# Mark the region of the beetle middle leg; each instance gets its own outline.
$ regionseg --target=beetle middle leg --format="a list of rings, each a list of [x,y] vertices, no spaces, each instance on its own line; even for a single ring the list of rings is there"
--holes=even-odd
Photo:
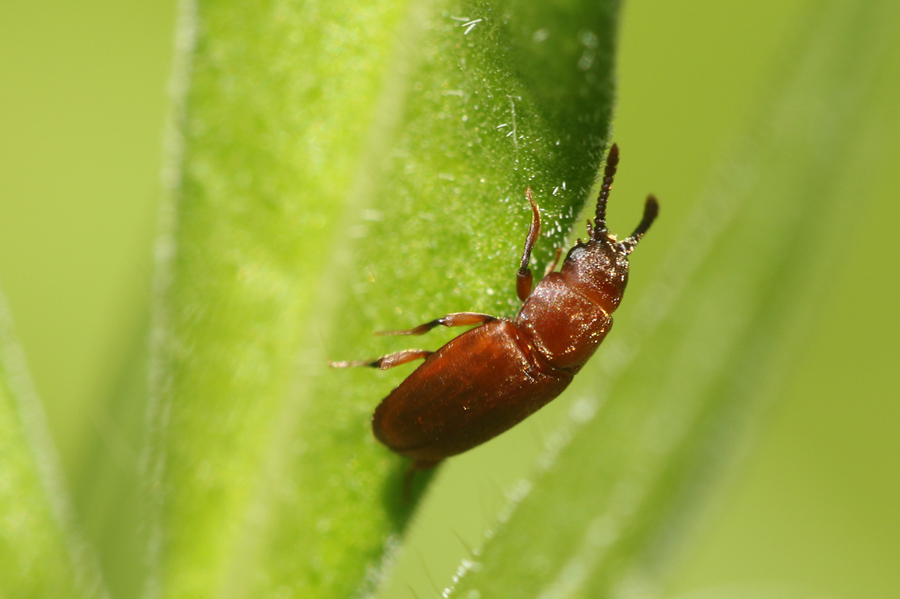
[[[410,349],[411,350],[404,350],[383,356],[375,360],[363,361],[351,361],[329,362],[329,365],[333,368],[366,367],[378,368],[382,370],[386,370],[418,359],[423,359],[429,357],[434,351]]]
[[[479,325],[496,320],[496,317],[482,313],[466,312],[452,313],[445,316],[420,325],[411,329],[398,331],[381,331],[374,333],[377,335],[420,335],[424,334],[438,326],[453,327],[460,326]]]

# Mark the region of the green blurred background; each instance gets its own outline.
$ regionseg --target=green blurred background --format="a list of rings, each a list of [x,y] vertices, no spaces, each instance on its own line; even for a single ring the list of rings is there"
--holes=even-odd
[[[112,404],[130,355],[139,349],[151,291],[152,257],[175,14],[173,2],[83,0],[79,2],[5,2],[0,5],[0,285],[6,295],[71,488],[82,513],[99,504],[85,497],[98,451],[108,454],[126,470],[133,470],[139,441],[124,434],[121,422],[142,414],[144,406]],[[883,127],[866,148],[879,164],[861,175],[860,192],[878,197],[846,224],[841,262],[835,266],[830,292],[813,308],[817,324],[786,388],[764,419],[738,470],[732,473],[676,562],[668,595],[723,588],[777,597],[766,588],[788,589],[790,596],[900,598],[900,414],[898,363],[900,264],[894,223],[900,221],[900,176],[890,165],[898,163],[900,76],[895,90],[881,90]],[[781,71],[780,54],[803,28],[808,0],[769,0],[739,4],[705,0],[688,3],[636,0],[624,5],[619,58],[619,100],[613,135],[624,151],[616,195],[634,200],[653,190],[662,199],[670,225],[642,252],[662,252],[693,201],[705,191],[725,155],[762,107],[774,74]],[[429,576],[442,589],[463,553],[456,535],[469,539],[494,517],[495,501],[482,498],[476,513],[454,513],[436,501],[425,508],[387,597],[410,597],[409,583],[422,598],[431,594]],[[465,457],[439,476],[436,496],[483,495],[489,470],[475,472]]]

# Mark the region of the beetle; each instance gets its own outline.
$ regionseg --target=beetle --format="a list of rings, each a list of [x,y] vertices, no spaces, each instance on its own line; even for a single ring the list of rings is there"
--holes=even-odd
[[[541,228],[540,212],[529,187],[525,191],[533,213],[517,277],[517,294],[523,304],[514,320],[473,312],[452,313],[408,330],[378,333],[393,335],[421,335],[438,326],[448,327],[478,325],[434,351],[414,349],[399,351],[372,361],[331,362],[332,367],[370,366],[384,370],[422,358],[424,362],[382,401],[373,412],[372,425],[375,437],[394,452],[413,460],[410,471],[432,468],[444,459],[479,445],[509,429],[561,394],[596,350],[612,326],[611,313],[619,306],[628,279],[628,257],[655,219],[660,208],[653,194],[647,197],[642,219],[632,235],[619,242],[606,227],[606,206],[619,160],[618,146],[613,144],[608,154],[593,225],[587,222],[587,241],[579,240],[569,251],[559,272],[553,272],[560,255],[559,251],[538,285],[532,290],[533,278],[528,264]]]

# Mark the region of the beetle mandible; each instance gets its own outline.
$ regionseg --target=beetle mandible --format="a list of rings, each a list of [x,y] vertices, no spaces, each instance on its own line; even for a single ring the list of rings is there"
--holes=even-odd
[[[608,154],[594,223],[587,222],[588,241],[579,239],[567,255],[559,272],[554,272],[560,251],[537,286],[532,290],[533,277],[529,267],[530,256],[540,232],[540,212],[529,187],[525,190],[533,215],[517,277],[517,294],[523,305],[514,320],[473,312],[452,313],[408,330],[382,333],[392,335],[421,335],[440,325],[447,327],[477,325],[435,351],[403,350],[372,361],[332,362],[331,367],[371,366],[385,370],[420,358],[426,360],[381,402],[374,411],[372,422],[375,437],[394,452],[412,459],[412,470],[432,468],[445,458],[456,455],[483,443],[504,432],[561,394],[596,350],[612,326],[611,314],[619,305],[628,279],[628,257],[656,217],[660,206],[652,194],[646,200],[642,219],[632,235],[619,242],[606,228],[605,210],[619,160],[618,145],[613,144]]]

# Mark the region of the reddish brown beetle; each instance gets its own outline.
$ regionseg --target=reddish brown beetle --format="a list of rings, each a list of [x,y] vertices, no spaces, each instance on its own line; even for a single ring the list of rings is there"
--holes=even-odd
[[[436,327],[477,325],[434,352],[425,350],[403,350],[372,361],[331,363],[335,367],[368,366],[386,369],[424,357],[426,361],[385,398],[373,413],[373,428],[376,438],[394,452],[412,459],[412,469],[429,469],[445,458],[465,451],[501,434],[558,396],[594,353],[612,326],[611,313],[618,307],[626,285],[629,265],[627,258],[658,215],[658,203],[652,195],[647,198],[641,222],[631,236],[620,242],[607,231],[605,219],[606,205],[620,156],[615,143],[609,151],[593,227],[588,220],[588,241],[579,241],[569,252],[559,272],[553,272],[560,253],[534,291],[529,266],[531,251],[540,233],[540,213],[529,188],[525,191],[534,213],[517,276],[517,295],[524,303],[514,320],[467,312],[450,314],[408,330],[383,334],[420,335]]]

